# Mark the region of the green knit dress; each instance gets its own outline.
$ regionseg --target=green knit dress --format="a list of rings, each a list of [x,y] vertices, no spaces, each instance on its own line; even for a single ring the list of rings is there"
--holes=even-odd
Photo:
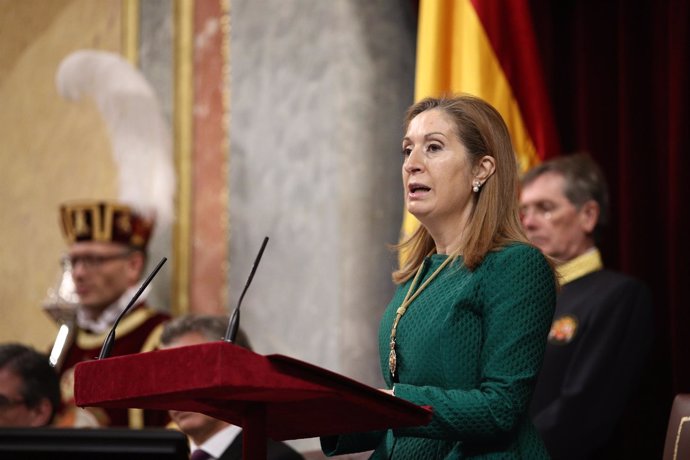
[[[418,405],[432,406],[434,413],[429,425],[378,432],[347,435],[322,439],[322,447],[328,455],[374,449],[373,459],[542,459],[548,456],[538,435],[528,418],[527,409],[541,363],[556,300],[556,285],[552,270],[539,250],[524,244],[514,244],[500,250],[488,253],[481,265],[472,272],[464,267],[461,259],[445,267],[410,306],[398,325],[396,382],[392,380],[388,366],[390,332],[397,308],[401,305],[412,281],[400,285],[382,317],[379,334],[380,361],[386,383],[391,387],[395,384],[395,395]],[[446,255],[432,255],[425,260],[419,285],[446,259]]]

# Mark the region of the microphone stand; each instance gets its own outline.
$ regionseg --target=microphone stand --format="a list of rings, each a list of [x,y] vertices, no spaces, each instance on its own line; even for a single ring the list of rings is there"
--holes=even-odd
[[[107,336],[103,343],[100,353],[97,359],[103,359],[108,357],[109,355],[115,339],[115,330],[120,321],[131,308],[160,269],[167,259],[166,257],[163,257],[146,279],[126,307],[118,316]]]
[[[240,313],[240,309],[241,303],[253,278],[269,238],[266,236],[263,241],[262,245],[254,262],[251,272],[242,292],[237,305],[233,312],[228,325],[223,341],[233,343],[235,339],[239,327]]]

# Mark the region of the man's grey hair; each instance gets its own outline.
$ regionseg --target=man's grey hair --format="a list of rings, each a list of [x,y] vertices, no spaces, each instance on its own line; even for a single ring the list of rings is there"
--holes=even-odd
[[[205,337],[209,342],[223,340],[227,329],[228,321],[227,316],[213,315],[187,314],[171,320],[165,324],[161,337],[161,344],[165,346],[184,335],[194,332],[198,333]],[[251,350],[251,346],[245,333],[240,329],[237,333],[234,343],[239,346]]]
[[[542,175],[548,173],[553,173],[561,175],[565,181],[563,193],[568,200],[578,209],[589,200],[594,200],[598,205],[600,209],[599,217],[593,232],[593,236],[596,242],[600,243],[603,231],[609,221],[609,196],[608,187],[604,175],[599,167],[589,154],[583,153],[575,153],[546,161],[529,170],[522,178],[522,186],[525,187]]]

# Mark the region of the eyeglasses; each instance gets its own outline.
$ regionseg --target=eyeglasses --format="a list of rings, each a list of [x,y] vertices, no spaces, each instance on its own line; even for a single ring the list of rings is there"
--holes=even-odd
[[[550,220],[552,217],[552,213],[557,209],[551,204],[544,203],[540,201],[539,203],[520,206],[519,211],[520,218],[523,219],[531,212],[536,216],[541,218],[545,220]]]
[[[101,266],[101,265],[109,261],[125,258],[132,254],[131,250],[127,252],[109,255],[96,255],[92,254],[76,255],[64,255],[61,260],[62,267],[68,266],[75,268],[80,262],[85,269],[89,269]]]
[[[0,394],[0,411],[6,410],[12,407],[17,405],[24,404],[26,400],[19,398],[21,399],[13,399],[7,396]]]

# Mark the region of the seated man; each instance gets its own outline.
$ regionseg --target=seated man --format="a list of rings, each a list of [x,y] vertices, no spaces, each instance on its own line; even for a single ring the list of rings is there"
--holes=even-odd
[[[190,448],[193,460],[202,459],[210,459],[229,460],[242,458],[242,443],[241,428],[220,420],[199,413],[178,411],[170,411],[171,418],[177,425],[190,439]],[[169,348],[199,344],[223,339],[228,322],[227,318],[215,316],[187,315],[172,320],[165,325],[161,338],[161,348]],[[272,460],[290,460],[303,459],[300,455],[285,444],[269,440],[267,446],[267,459]],[[242,330],[239,330],[234,344],[251,350],[248,340]]]
[[[520,200],[522,222],[529,240],[555,261],[562,288],[559,294],[542,367],[531,403],[531,415],[553,459],[577,459],[612,458],[605,452],[615,440],[614,431],[620,422],[631,395],[640,382],[640,376],[653,341],[653,313],[650,293],[642,283],[628,276],[604,268],[597,245],[608,216],[608,194],[604,176],[588,155],[578,154],[563,157],[540,164],[525,175]]]
[[[54,369],[50,365],[47,356],[40,353],[29,347],[20,344],[13,343],[0,345],[0,427],[38,427],[51,425],[60,406],[60,390],[58,377]]]

